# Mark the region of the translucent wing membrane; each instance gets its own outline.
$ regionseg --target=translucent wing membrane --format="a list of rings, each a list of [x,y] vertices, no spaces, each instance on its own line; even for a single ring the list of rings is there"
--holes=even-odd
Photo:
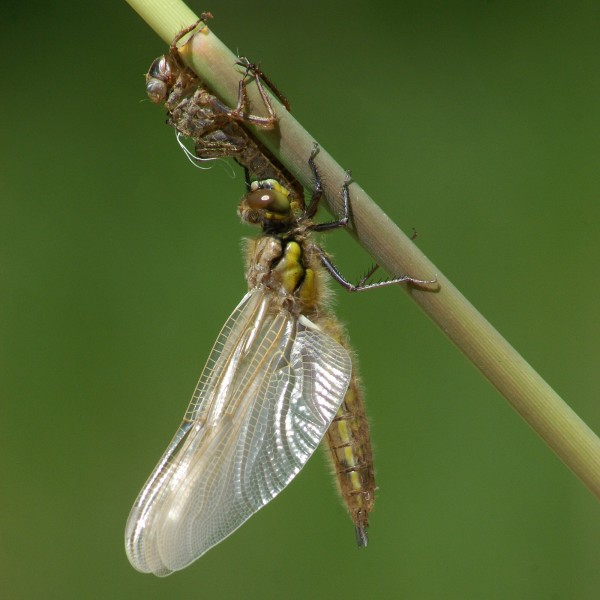
[[[180,428],[136,500],[126,525],[125,542],[129,560],[137,570],[163,576],[185,567],[233,532],[284,488],[305,464],[325,434],[343,399],[351,377],[351,360],[347,350],[308,320],[274,308],[274,297],[257,288],[248,293],[227,321],[214,346]]]

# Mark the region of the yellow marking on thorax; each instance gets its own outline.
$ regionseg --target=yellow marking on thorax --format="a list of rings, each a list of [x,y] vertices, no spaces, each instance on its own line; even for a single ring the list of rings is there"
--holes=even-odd
[[[278,272],[281,278],[281,282],[286,292],[292,294],[297,288],[304,275],[304,268],[300,262],[302,251],[300,245],[296,242],[289,242],[284,249],[284,255],[274,270]]]
[[[307,268],[304,273],[304,279],[299,290],[299,298],[307,308],[311,308],[314,306],[316,298],[315,281],[315,274],[312,268]]]

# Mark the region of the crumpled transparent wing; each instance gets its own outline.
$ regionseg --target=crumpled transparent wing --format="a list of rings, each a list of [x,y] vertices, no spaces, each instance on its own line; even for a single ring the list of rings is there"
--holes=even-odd
[[[258,289],[249,292],[227,321],[214,346],[180,428],[136,500],[126,525],[125,540],[129,560],[137,570],[163,576],[185,567],[233,532],[253,514],[272,499],[295,477],[319,444],[344,397],[351,375],[351,359],[347,350],[303,316],[297,318],[286,312],[273,310],[271,296]]]

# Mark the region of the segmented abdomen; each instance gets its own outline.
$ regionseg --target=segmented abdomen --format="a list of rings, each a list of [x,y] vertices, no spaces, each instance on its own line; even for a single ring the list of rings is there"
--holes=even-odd
[[[358,546],[366,546],[368,541],[366,531],[368,524],[368,517],[374,503],[375,485],[374,471],[368,421],[365,412],[362,393],[354,368],[353,375],[342,405],[327,432],[326,436],[339,489],[355,526]]]

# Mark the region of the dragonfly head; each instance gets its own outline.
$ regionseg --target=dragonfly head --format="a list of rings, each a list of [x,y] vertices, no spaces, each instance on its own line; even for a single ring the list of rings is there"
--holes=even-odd
[[[146,76],[146,91],[148,96],[151,101],[158,104],[165,101],[175,81],[180,68],[173,57],[169,55],[163,55],[153,61]]]
[[[294,220],[294,213],[289,190],[272,178],[267,180],[251,182],[250,190],[244,197],[240,203],[238,211],[242,219],[251,224],[258,224],[264,228],[275,228],[288,224]]]

